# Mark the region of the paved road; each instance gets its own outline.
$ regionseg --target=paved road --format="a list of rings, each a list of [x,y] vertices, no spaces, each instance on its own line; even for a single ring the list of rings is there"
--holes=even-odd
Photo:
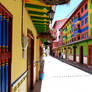
[[[42,82],[41,92],[92,92],[92,75],[87,73],[72,66],[66,64],[50,56],[46,57],[44,57],[45,63],[44,67],[45,77],[43,81]]]

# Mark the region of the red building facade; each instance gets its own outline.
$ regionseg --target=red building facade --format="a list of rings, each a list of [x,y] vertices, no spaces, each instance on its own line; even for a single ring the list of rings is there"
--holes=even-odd
[[[88,1],[86,0],[85,2],[81,3],[79,7],[77,9],[73,14],[71,17],[71,42],[77,41],[78,40],[82,40],[88,37]]]

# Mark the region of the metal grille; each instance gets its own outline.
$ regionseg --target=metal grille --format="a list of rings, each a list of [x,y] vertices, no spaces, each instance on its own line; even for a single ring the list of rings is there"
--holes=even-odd
[[[9,78],[8,80],[9,75],[8,77],[8,69],[9,71],[8,67],[9,69],[8,65],[10,61],[11,56],[10,53],[11,55],[9,48],[10,50],[9,45],[9,38],[10,24],[10,16],[6,9],[0,4],[0,92],[8,92],[8,87],[9,81],[8,83]]]

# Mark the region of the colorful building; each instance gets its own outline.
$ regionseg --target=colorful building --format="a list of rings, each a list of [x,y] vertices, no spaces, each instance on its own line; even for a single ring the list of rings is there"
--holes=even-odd
[[[92,51],[92,41],[91,26],[92,28],[91,23],[91,11],[92,13],[91,8],[92,4],[91,0],[83,0],[78,7],[68,19],[61,28],[63,30],[63,34],[61,35],[63,38],[63,45],[61,45],[61,50],[63,58],[64,59],[68,59],[66,60],[82,64],[91,66],[92,64],[92,57],[91,59],[92,55],[91,53]]]
[[[61,52],[60,49],[57,49],[57,47],[58,47],[62,45],[62,36],[61,36],[62,34],[61,28],[67,19],[58,20],[54,23],[54,25],[53,25],[53,30],[52,30],[52,33],[53,35],[57,39],[52,42],[53,47],[52,47],[53,49],[56,48],[56,50],[54,50],[54,52],[57,58],[59,56],[59,52]],[[56,52],[55,52],[56,51]]]

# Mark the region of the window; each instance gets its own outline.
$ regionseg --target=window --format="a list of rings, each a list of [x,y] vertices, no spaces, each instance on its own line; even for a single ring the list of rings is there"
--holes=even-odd
[[[78,29],[80,29],[80,24],[78,24]]]
[[[81,13],[83,13],[83,7],[81,10]]]
[[[85,33],[85,38],[89,37],[88,36],[88,32]]]
[[[76,26],[74,26],[74,29],[76,29]]]
[[[74,16],[74,21],[76,18],[76,16]]]
[[[61,25],[62,23],[63,22],[58,22],[58,25]]]
[[[84,38],[84,34],[82,34],[81,37],[82,40]]]
[[[73,19],[72,17],[72,21],[73,23]]]
[[[75,36],[74,41],[76,41],[76,37]]]
[[[81,23],[82,27],[84,24],[84,19]]]
[[[58,37],[60,40],[60,35]]]
[[[70,48],[70,54],[72,54],[72,48]]]
[[[58,30],[61,31],[61,29]]]
[[[80,11],[78,14],[78,18],[80,18]]]
[[[72,41],[73,43],[73,39],[72,37]]]
[[[73,32],[73,28],[72,27],[71,32]]]
[[[85,6],[85,11],[87,8],[87,3]]]
[[[80,35],[76,38],[79,40],[80,40]]]
[[[89,17],[85,18],[85,24],[87,24],[88,20],[88,18]]]

